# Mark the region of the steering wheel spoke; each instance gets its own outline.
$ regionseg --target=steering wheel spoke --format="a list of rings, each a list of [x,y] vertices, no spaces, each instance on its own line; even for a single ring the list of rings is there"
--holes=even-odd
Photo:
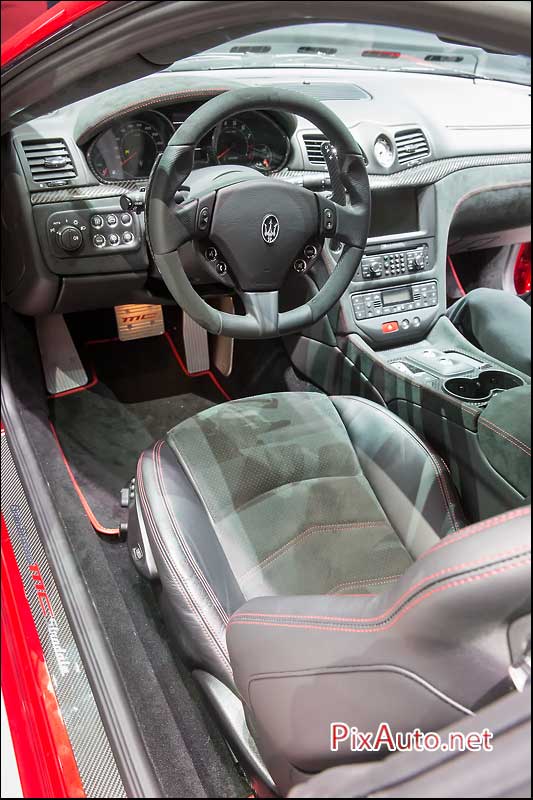
[[[238,293],[242,300],[245,311],[245,320],[248,319],[249,324],[257,328],[258,335],[267,337],[278,335],[279,329],[279,291],[252,292],[242,291]]]
[[[364,249],[368,234],[368,207],[363,203],[357,203],[353,205],[343,206],[319,193],[316,193],[320,218],[319,222],[321,235],[326,238],[338,240],[343,243],[360,249]]]

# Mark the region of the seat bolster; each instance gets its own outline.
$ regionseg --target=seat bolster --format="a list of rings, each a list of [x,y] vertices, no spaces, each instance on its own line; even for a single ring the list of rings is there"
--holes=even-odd
[[[415,558],[435,543],[437,537],[441,537],[463,526],[465,522],[457,495],[443,461],[434,452],[405,422],[385,408],[365,399],[352,397],[331,397],[333,402],[345,426],[363,470],[387,516],[410,553]]]
[[[531,375],[531,306],[520,297],[507,292],[485,287],[471,290],[448,310],[447,315],[451,321],[464,336],[477,347],[489,355],[527,375]]]
[[[233,687],[231,668],[228,659],[225,638],[225,629],[230,614],[244,602],[244,598],[236,582],[206,509],[185,471],[168,445],[161,441],[142,454],[138,463],[137,482],[139,504],[162,585],[162,605],[169,628],[193,666],[203,668]]]
[[[436,730],[475,711],[491,696],[497,696],[513,688],[508,673],[511,662],[508,641],[509,624],[530,610],[531,508],[522,508],[463,529],[443,539],[414,563],[395,586],[376,596],[331,595],[254,598],[232,616],[227,629],[228,647],[237,687],[241,694],[260,750],[279,789],[285,794],[298,777],[346,761],[347,751],[331,752],[329,745],[330,725],[337,721],[375,734],[381,722],[387,722],[393,731]]]

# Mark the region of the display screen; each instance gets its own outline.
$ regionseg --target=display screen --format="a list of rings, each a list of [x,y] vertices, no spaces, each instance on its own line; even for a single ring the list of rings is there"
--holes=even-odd
[[[400,287],[402,288],[387,290],[382,292],[382,302],[383,306],[388,305],[392,305],[412,302],[412,290],[408,287]]]
[[[374,190],[371,197],[371,208],[370,237],[376,237],[395,234],[414,232],[419,230],[418,207],[418,200],[416,190],[400,188],[402,189],[390,189],[378,191]]]

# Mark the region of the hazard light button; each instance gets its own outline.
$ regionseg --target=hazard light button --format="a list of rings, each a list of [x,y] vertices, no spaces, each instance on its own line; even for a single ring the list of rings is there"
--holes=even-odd
[[[399,325],[397,321],[390,321],[388,322],[382,323],[382,329],[383,333],[388,333],[395,332],[399,330]]]

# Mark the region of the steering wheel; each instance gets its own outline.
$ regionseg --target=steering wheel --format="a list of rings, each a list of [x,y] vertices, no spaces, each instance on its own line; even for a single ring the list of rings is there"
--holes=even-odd
[[[175,133],[153,168],[146,194],[146,233],[153,259],[168,289],[179,306],[208,332],[239,338],[269,338],[299,331],[320,319],[337,303],[349,285],[361,260],[367,239],[370,215],[370,191],[363,153],[344,124],[323,104],[298,92],[259,87],[228,91],[208,101],[192,114]],[[262,175],[253,168],[222,166],[193,170],[195,146],[222,120],[241,112],[259,110],[283,110],[305,117],[324,133],[336,150],[342,183],[348,195],[348,205],[343,205],[303,187]],[[289,270],[310,242],[323,243],[325,238],[332,238],[346,245],[336,266],[316,295],[305,304],[285,312],[279,312],[278,295]],[[225,286],[231,285],[243,301],[245,315],[225,313],[213,308],[194,289],[186,275],[179,249],[188,242],[203,239],[212,243],[222,257],[227,273],[220,277]]]

